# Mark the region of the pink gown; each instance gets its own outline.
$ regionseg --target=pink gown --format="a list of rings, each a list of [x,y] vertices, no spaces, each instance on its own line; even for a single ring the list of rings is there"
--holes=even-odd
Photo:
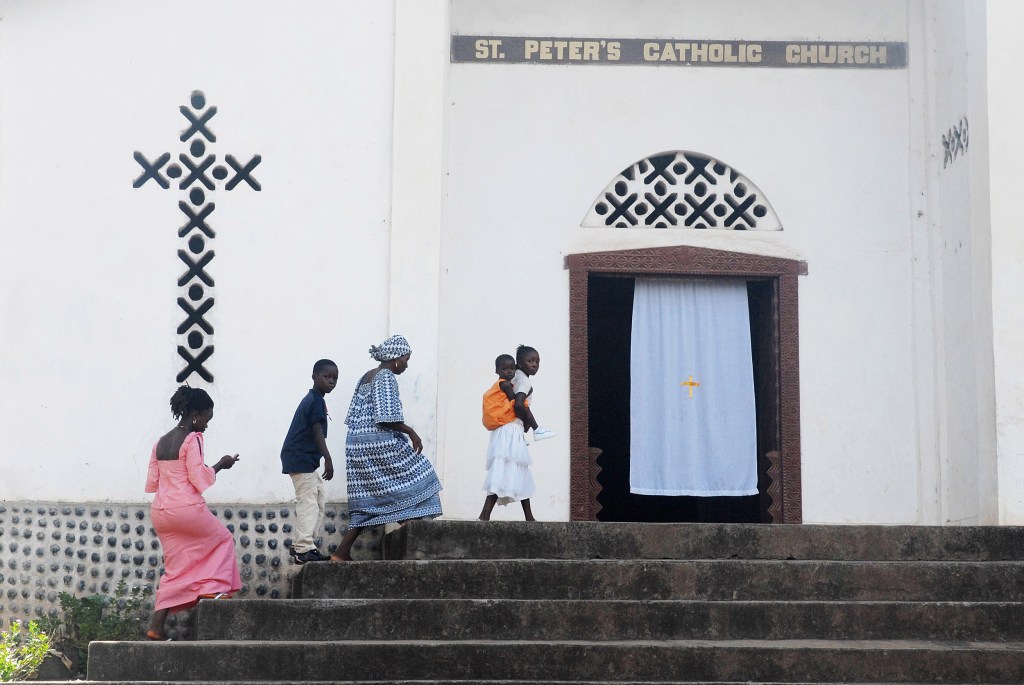
[[[214,469],[204,465],[202,433],[191,432],[182,443],[177,460],[157,460],[155,444],[151,454],[145,491],[156,494],[151,507],[151,519],[163,549],[165,572],[160,580],[156,595],[155,610],[168,609],[172,612],[185,610],[195,605],[201,594],[235,593],[242,587],[232,534],[210,511],[201,493],[217,481]]]

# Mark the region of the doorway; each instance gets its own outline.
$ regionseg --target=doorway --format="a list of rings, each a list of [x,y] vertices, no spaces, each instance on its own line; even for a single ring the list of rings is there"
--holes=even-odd
[[[629,521],[770,522],[798,523],[801,519],[796,298],[796,276],[807,272],[803,262],[688,247],[570,255],[566,261],[570,271],[571,385],[571,511],[573,520]],[[758,494],[744,497],[675,497],[640,495],[629,493],[629,446],[630,334],[635,277],[649,275],[712,278],[742,276],[747,282],[757,425]]]

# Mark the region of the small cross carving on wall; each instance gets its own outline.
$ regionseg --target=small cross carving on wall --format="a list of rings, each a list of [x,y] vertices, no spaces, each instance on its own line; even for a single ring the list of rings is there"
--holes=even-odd
[[[944,153],[943,168],[945,168],[951,163],[956,160],[959,155],[965,154],[969,145],[969,127],[967,118],[963,117],[958,123],[947,131],[947,133],[942,135],[942,144]]]

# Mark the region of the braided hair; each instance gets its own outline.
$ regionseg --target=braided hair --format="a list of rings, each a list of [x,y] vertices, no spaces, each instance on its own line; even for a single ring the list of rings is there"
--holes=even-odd
[[[177,420],[181,417],[200,412],[213,408],[214,404],[212,399],[206,391],[186,385],[182,385],[175,391],[169,402],[173,418]]]

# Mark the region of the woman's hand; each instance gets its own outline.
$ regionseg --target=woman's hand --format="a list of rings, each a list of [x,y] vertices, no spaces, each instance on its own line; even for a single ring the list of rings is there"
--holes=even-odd
[[[385,422],[376,424],[384,429],[399,432],[408,436],[412,444],[414,451],[418,454],[422,452],[423,446],[420,438],[413,428],[402,422]]]
[[[239,460],[239,456],[237,455],[224,455],[213,467],[215,471],[219,471],[223,469],[230,469]]]
[[[416,432],[410,427],[408,431],[408,435],[411,441],[413,449],[418,454],[422,452],[423,447],[422,442],[420,438]]]

